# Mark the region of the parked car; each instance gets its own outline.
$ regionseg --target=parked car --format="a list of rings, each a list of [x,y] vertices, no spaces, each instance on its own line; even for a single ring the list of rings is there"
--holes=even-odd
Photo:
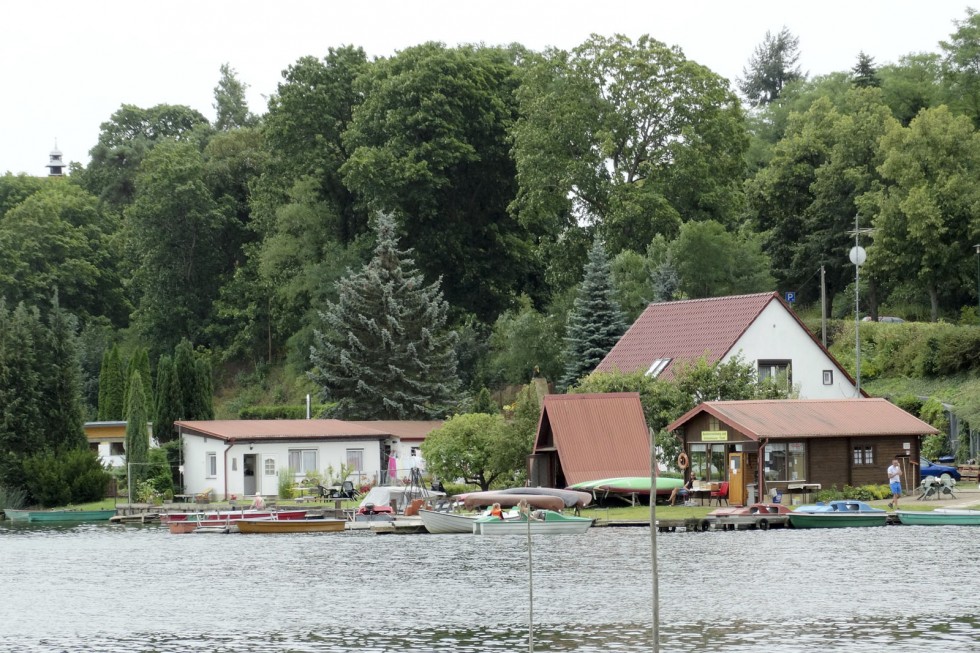
[[[961,479],[961,475],[955,467],[947,465],[943,465],[929,460],[924,457],[920,459],[920,479],[929,476],[939,477],[943,474],[949,474],[953,479],[958,481]]]
[[[878,322],[887,323],[903,323],[905,320],[901,318],[893,316],[879,316]],[[868,322],[873,321],[872,317],[870,316],[866,316],[861,320]]]

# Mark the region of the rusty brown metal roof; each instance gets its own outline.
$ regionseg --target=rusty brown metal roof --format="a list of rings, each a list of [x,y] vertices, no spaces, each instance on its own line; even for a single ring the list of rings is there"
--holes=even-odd
[[[285,440],[357,438],[382,439],[392,434],[388,432],[337,419],[312,419],[310,420],[221,420],[199,421],[179,421],[174,423],[183,431],[227,441],[244,439],[267,440]]]
[[[657,359],[672,359],[658,378],[673,379],[676,361],[693,361],[705,355],[709,364],[721,360],[761,312],[771,301],[780,301],[776,292],[755,294],[657,303],[649,305],[597,367],[597,371],[633,373],[639,370],[646,371]]]
[[[544,443],[550,432],[567,484],[606,478],[650,475],[648,431],[638,393],[546,395],[543,401],[542,411],[535,443],[535,452],[549,449]]]
[[[749,437],[755,439],[770,438],[775,439],[833,437],[906,435],[915,436],[940,433],[937,429],[884,399],[877,398],[729,401],[704,402],[668,426],[668,430],[676,430],[700,413],[707,412]]]

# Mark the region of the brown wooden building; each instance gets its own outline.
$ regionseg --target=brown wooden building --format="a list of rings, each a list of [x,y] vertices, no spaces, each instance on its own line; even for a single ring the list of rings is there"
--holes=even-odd
[[[680,436],[696,479],[729,483],[729,503],[739,505],[770,496],[774,491],[803,493],[823,488],[887,483],[886,469],[893,458],[898,458],[905,469],[906,490],[917,486],[921,436],[938,433],[935,428],[883,399],[856,399],[736,401],[703,402],[667,427]]]

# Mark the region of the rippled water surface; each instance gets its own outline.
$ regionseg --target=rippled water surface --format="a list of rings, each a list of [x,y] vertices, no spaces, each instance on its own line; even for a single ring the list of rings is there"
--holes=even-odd
[[[225,652],[280,651],[463,652],[528,650],[528,555],[524,538],[457,535],[376,535],[365,533],[279,535],[172,535],[162,527],[88,525],[61,528],[0,524],[0,651],[210,651]],[[969,590],[980,568],[976,541],[980,528],[896,527],[881,528],[660,534],[658,540],[661,652],[915,651],[951,649],[970,650],[980,633],[980,593]],[[595,528],[580,536],[536,536],[532,544],[534,651],[650,651],[651,579],[650,530],[643,528]]]

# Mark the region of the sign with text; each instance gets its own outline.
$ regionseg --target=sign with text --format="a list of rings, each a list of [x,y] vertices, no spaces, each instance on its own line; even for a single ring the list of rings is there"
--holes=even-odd
[[[701,440],[706,442],[721,441],[728,441],[728,431],[701,431]]]

